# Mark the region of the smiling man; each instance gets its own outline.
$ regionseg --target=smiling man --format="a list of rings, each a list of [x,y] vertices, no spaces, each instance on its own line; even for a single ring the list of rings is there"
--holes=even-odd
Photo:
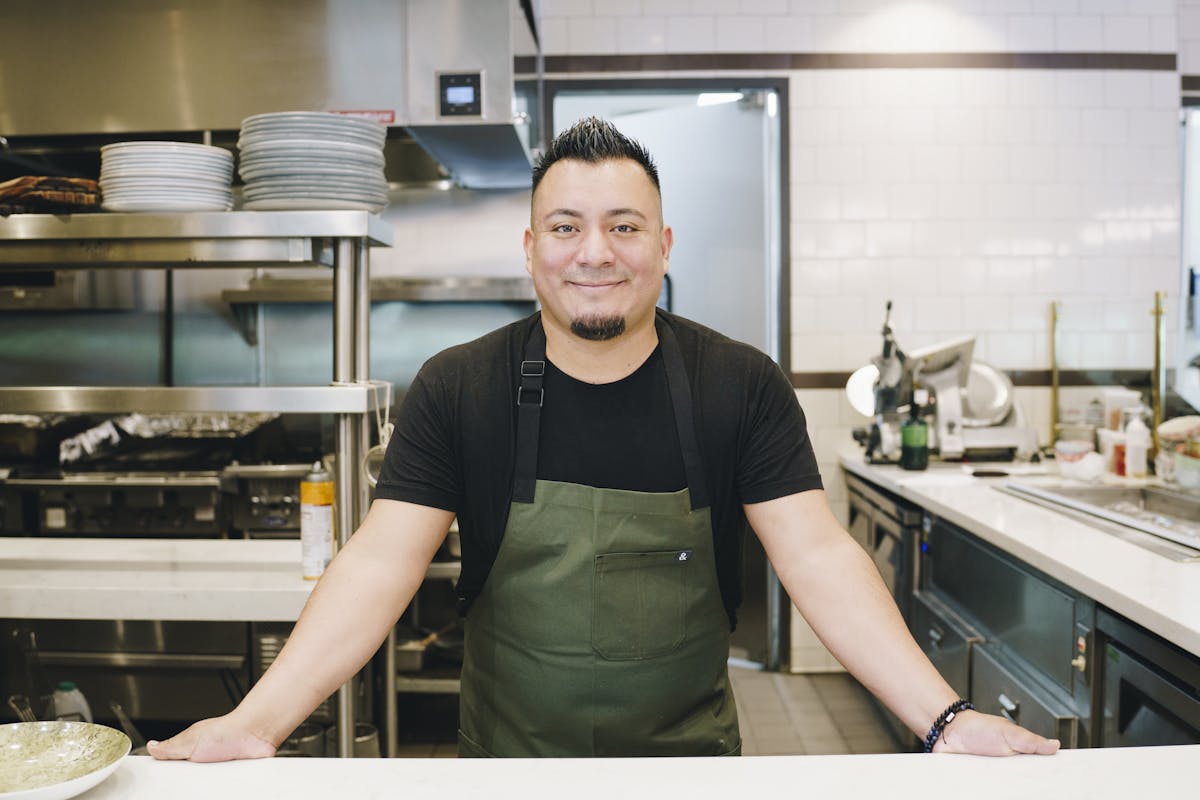
[[[986,754],[1053,753],[1059,746],[998,717],[976,713],[943,681],[912,639],[872,563],[835,520],[825,499],[803,416],[786,376],[761,352],[655,307],[668,266],[673,234],[663,222],[657,172],[647,152],[603,120],[586,119],[557,137],[534,170],[530,227],[524,232],[525,259],[543,309],[529,318],[437,355],[424,365],[403,402],[370,514],[321,579],[283,652],[237,709],[149,747],[155,757],[206,761],[269,756],[292,729],[368,659],[412,598],[453,517],[458,516],[462,545],[459,609],[467,616],[458,749],[467,756],[665,756],[738,754],[742,743],[726,663],[738,606],[741,536],[748,520],[790,596],[836,657],[935,750]]]

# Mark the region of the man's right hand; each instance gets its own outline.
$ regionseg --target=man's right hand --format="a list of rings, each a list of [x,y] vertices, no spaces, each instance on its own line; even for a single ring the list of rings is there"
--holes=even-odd
[[[274,756],[277,747],[237,724],[232,714],[200,721],[170,739],[161,742],[151,741],[146,744],[150,755],[159,760],[189,760],[195,762],[213,762],[243,759],[268,758]]]

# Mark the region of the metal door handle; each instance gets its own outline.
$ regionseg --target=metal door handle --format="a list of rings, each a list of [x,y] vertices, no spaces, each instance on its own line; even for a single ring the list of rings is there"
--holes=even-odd
[[[942,632],[934,628],[930,628],[928,634],[932,647],[936,649],[940,649],[943,636]]]
[[[1019,704],[1013,701],[1002,692],[998,697],[997,700],[1001,707],[1001,715],[1007,719],[1015,723],[1019,710]]]
[[[240,670],[245,662],[245,656],[233,654],[210,654],[103,652],[43,651],[41,655],[43,663],[55,666],[110,668],[212,669]]]

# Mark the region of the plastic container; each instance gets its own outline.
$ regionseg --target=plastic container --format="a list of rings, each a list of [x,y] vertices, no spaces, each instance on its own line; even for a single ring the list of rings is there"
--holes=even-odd
[[[1124,433],[1104,428],[1097,430],[1100,454],[1104,457],[1107,471],[1116,474],[1124,471],[1123,455],[1124,439]],[[1119,467],[1115,460],[1116,447],[1120,443],[1122,450],[1121,461]]]
[[[67,681],[61,681],[53,693],[53,707],[56,720],[93,722],[93,716],[89,705],[85,697],[73,682]]]
[[[1104,424],[1109,428],[1115,430],[1121,430],[1121,411],[1127,408],[1134,407],[1142,404],[1142,396],[1139,391],[1118,387],[1103,390]]]
[[[1176,452],[1174,456],[1175,466],[1175,478],[1181,487],[1191,489],[1200,488],[1200,459],[1193,458],[1181,452]]]
[[[1140,416],[1134,416],[1130,421],[1126,429],[1125,458],[1125,476],[1133,478],[1143,478],[1147,476],[1148,453],[1152,443],[1149,429],[1142,420]]]

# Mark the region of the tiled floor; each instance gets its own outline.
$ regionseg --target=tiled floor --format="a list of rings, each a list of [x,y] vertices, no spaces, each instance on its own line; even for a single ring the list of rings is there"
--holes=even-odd
[[[738,705],[744,755],[781,755],[879,753],[897,752],[898,748],[866,690],[846,673],[799,675],[758,671],[730,666],[730,675]]]
[[[730,674],[738,706],[744,756],[873,753],[897,752],[897,747],[865,689],[846,673],[798,675],[757,671],[730,665]],[[455,757],[456,745],[452,743],[415,743],[401,745],[398,752],[400,757]]]

